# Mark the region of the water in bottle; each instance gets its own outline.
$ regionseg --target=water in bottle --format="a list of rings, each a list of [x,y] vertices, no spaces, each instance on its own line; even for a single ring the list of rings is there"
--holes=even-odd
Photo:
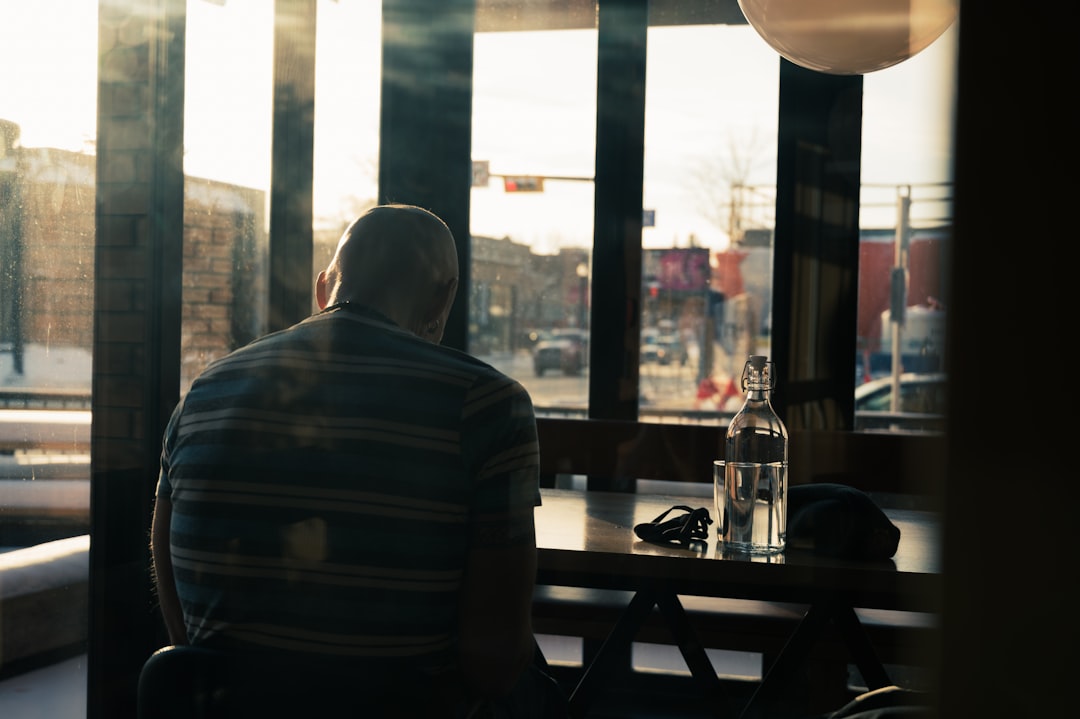
[[[719,539],[723,551],[767,555],[783,551],[786,541],[786,511],[788,456],[788,433],[771,404],[771,393],[775,385],[775,371],[772,363],[763,355],[751,355],[744,366],[741,382],[746,396],[743,406],[733,418],[725,435],[724,473],[715,481],[724,485],[716,487]]]

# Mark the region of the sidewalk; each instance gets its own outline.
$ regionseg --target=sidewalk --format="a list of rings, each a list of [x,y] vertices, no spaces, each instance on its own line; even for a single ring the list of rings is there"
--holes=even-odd
[[[23,373],[15,373],[12,351],[0,351],[0,387],[25,388],[44,388],[62,390],[90,391],[92,380],[92,356],[89,349],[71,347],[52,347],[34,344],[24,346],[23,363]]]

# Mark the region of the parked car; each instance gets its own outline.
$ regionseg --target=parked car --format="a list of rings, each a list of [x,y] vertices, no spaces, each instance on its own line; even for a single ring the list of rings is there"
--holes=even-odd
[[[935,372],[931,373],[904,373],[900,375],[900,395],[898,407],[894,412],[891,405],[893,385],[891,376],[880,377],[857,386],[855,392],[856,429],[892,428],[943,431],[946,409],[946,373]]]
[[[549,370],[558,370],[567,375],[579,375],[588,362],[587,342],[588,336],[586,331],[573,329],[556,329],[547,337],[537,342],[533,350],[534,374],[539,377]]]
[[[654,363],[662,365],[668,365],[674,363],[685,365],[688,360],[688,351],[677,333],[672,331],[670,327],[647,327],[642,332],[641,338],[640,360],[642,364]],[[670,325],[673,324],[666,321],[661,324]]]
[[[532,350],[538,342],[552,338],[550,330],[534,329],[528,329],[523,331],[518,344]]]
[[[676,334],[660,336],[657,341],[658,353],[657,362],[662,365],[666,365],[674,363],[685,366],[688,360],[688,352],[685,346],[681,340]]]
[[[661,350],[659,345],[654,338],[644,338],[640,351],[640,362],[643,364],[659,362],[658,361]]]

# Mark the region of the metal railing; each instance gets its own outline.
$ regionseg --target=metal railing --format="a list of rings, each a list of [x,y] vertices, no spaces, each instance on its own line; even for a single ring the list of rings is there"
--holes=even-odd
[[[46,388],[0,387],[0,409],[80,409],[89,410],[91,406],[91,397],[90,392],[83,390],[59,390]]]

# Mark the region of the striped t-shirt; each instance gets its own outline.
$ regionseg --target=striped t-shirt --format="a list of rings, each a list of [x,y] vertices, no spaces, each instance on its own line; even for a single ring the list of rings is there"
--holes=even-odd
[[[413,667],[438,672],[453,665],[458,592],[469,546],[500,546],[533,539],[533,508],[539,504],[538,446],[532,401],[522,385],[470,355],[422,340],[374,312],[347,305],[315,315],[290,328],[261,338],[215,362],[195,381],[173,415],[165,434],[158,493],[173,502],[170,547],[176,581],[190,642],[376,661],[381,667],[399,660]]]

